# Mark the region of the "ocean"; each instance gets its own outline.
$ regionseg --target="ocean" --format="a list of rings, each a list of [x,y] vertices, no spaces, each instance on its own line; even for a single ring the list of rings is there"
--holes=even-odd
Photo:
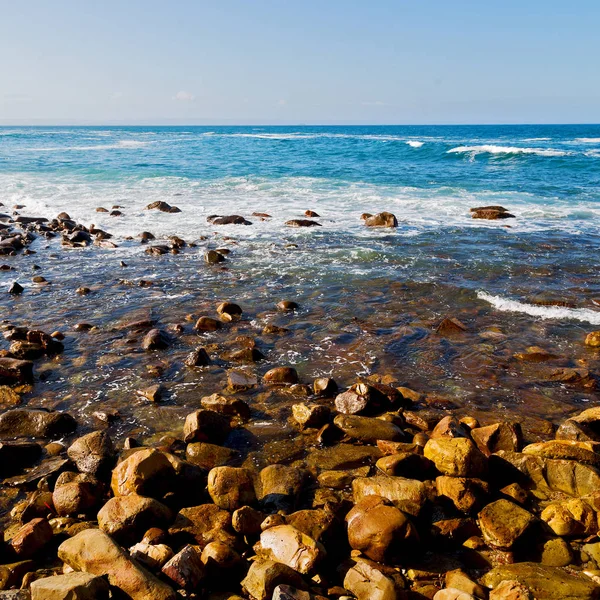
[[[331,375],[347,386],[358,376],[387,375],[434,398],[431,405],[489,415],[511,410],[522,419],[530,418],[532,432],[596,397],[589,386],[568,385],[548,373],[559,368],[595,369],[599,357],[582,345],[585,334],[600,325],[600,272],[597,261],[600,232],[600,125],[483,126],[1,127],[0,138],[0,212],[11,214],[17,204],[19,214],[52,218],[64,210],[78,222],[111,232],[116,248],[65,249],[52,240],[38,239],[30,246],[37,254],[1,258],[17,270],[0,273],[4,287],[17,278],[26,293],[1,300],[4,317],[18,324],[70,331],[82,320],[98,326],[94,333],[74,334],[58,368],[51,363],[32,400],[77,410],[86,419],[100,407],[114,406],[124,413],[121,434],[138,430],[148,435],[173,428],[198,393],[197,386],[207,393],[221,390],[229,364],[216,358],[214,367],[192,374],[175,364],[198,335],[188,330],[174,347],[159,376],[169,398],[160,408],[131,404],[132,395],[147,375],[140,356],[116,335],[120,323],[134,314],[149,314],[163,324],[185,323],[188,315],[208,314],[219,300],[237,300],[248,317],[239,333],[259,336],[264,322],[275,322],[295,332],[290,338],[262,339],[267,366],[294,364],[306,382],[319,375]],[[136,235],[149,230],[159,241],[175,235],[195,244],[176,255],[148,256]],[[502,204],[517,218],[498,221],[472,220],[469,208]],[[394,230],[365,228],[361,213],[394,212],[400,225]],[[435,335],[436,326],[446,315],[460,319],[468,330],[456,340]],[[209,268],[202,259],[206,248],[230,248],[225,268]],[[305,210],[316,211],[321,227],[293,229],[283,225],[289,219],[302,218]],[[206,221],[210,215],[242,214],[252,225],[215,226]],[[513,358],[530,347],[542,347],[553,357],[540,364]],[[300,310],[292,315],[279,315],[273,306],[284,297],[298,301]],[[266,423],[282,422],[289,407],[284,401],[263,416]],[[182,209],[177,215],[145,210],[146,205],[161,200]],[[218,355],[224,340],[212,333],[200,338]],[[40,286],[30,280],[34,263],[52,285]],[[95,211],[120,206],[121,217]],[[81,297],[73,291],[84,284],[93,290]],[[272,215],[268,220],[251,215],[257,212]],[[150,287],[138,286],[140,280],[153,282]]]

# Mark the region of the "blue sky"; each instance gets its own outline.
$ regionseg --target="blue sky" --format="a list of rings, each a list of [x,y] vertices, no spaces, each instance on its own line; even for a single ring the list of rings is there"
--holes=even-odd
[[[363,124],[600,122],[600,1],[523,0],[479,1],[453,0],[215,0],[127,1],[53,0],[0,0],[2,31],[0,38],[0,123],[244,124],[355,123]]]

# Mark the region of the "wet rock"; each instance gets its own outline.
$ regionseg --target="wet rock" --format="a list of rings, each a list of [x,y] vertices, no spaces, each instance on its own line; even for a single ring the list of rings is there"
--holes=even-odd
[[[556,438],[562,440],[587,441],[600,441],[600,407],[592,407],[566,420],[558,429],[556,433]]]
[[[594,600],[598,597],[600,590],[599,586],[587,577],[574,575],[560,568],[545,566],[529,562],[527,562],[497,566],[482,577],[482,584],[489,588],[496,588],[506,581],[515,581],[529,589],[534,597],[538,600]]]
[[[573,552],[572,552],[569,544],[562,538],[556,538],[545,541],[541,547],[540,561],[542,565],[558,567],[564,567],[570,565],[573,560]]]
[[[188,461],[202,468],[209,470],[213,468],[226,465],[234,460],[238,456],[237,452],[231,449],[213,444],[201,442],[187,444],[186,453],[186,457]]]
[[[453,504],[457,510],[466,514],[478,511],[485,503],[489,494],[489,487],[488,483],[479,479],[456,477],[440,476],[436,478],[436,487],[438,495],[449,499]]]
[[[0,385],[0,405],[4,407],[9,406],[18,406],[21,402],[21,395],[8,386]]]
[[[344,588],[351,592],[358,600],[399,600],[404,597],[404,583],[401,576],[397,572],[394,577],[390,572],[385,572],[385,568],[371,561],[360,558],[354,560],[354,565],[346,572],[343,584]]]
[[[452,317],[445,317],[439,324],[436,329],[437,334],[445,336],[459,334],[468,331],[468,328],[461,321],[456,318]]]
[[[204,409],[211,410],[232,417],[238,417],[242,419],[248,419],[250,415],[250,408],[246,402],[238,398],[231,396],[226,396],[218,394],[213,394],[210,396],[206,396],[201,399],[201,404]]]
[[[138,541],[150,526],[163,528],[168,526],[173,518],[170,509],[155,499],[133,494],[111,498],[98,512],[97,518],[100,529],[104,531],[122,544],[128,544]]]
[[[198,319],[194,327],[195,330],[200,331],[215,331],[221,329],[223,326],[222,322],[210,317],[203,316]]]
[[[14,563],[0,565],[0,590],[5,590],[11,587],[20,586],[25,575],[34,571],[36,567],[35,563],[30,560],[24,560]],[[0,599],[3,598],[2,593],[7,600],[21,600],[21,596],[11,596],[11,594],[16,592],[0,591]],[[29,595],[28,597],[24,600],[29,600]]]
[[[306,589],[306,585],[298,572],[284,564],[280,562],[259,559],[251,563],[250,568],[246,576],[241,583],[242,588],[247,595],[253,600],[271,600],[275,589],[280,585],[289,585],[301,589]]]
[[[19,295],[23,293],[24,292],[24,288],[17,282],[13,282],[13,283],[8,289],[8,293],[14,295]]]
[[[243,506],[233,512],[232,517],[232,526],[235,531],[243,535],[258,535],[261,531],[261,523],[266,519],[266,514],[249,506]]]
[[[45,577],[32,582],[31,587],[31,600],[108,600],[109,596],[109,587],[106,581],[101,577],[86,573],[80,572],[67,573],[68,574]]]
[[[460,569],[457,569],[452,571],[448,571],[445,576],[445,584],[447,588],[454,588],[477,598],[486,598],[487,594],[487,590],[471,579],[465,572]]]
[[[185,365],[189,367],[193,367],[206,366],[211,364],[211,360],[209,355],[204,347],[199,346],[190,353],[185,360]]]
[[[93,476],[86,474],[78,474],[70,472],[63,472],[57,479],[52,496],[52,501],[58,515],[63,516],[75,515],[89,512],[100,503],[102,488],[100,483]]]
[[[170,345],[170,341],[166,333],[158,329],[151,329],[144,337],[142,341],[142,349],[146,351],[159,350],[167,349]]]
[[[53,534],[52,529],[47,520],[43,518],[35,518],[24,525],[17,531],[10,541],[10,545],[16,556],[21,560],[31,558],[46,547],[53,538]]]
[[[499,206],[486,206],[484,207],[478,207],[470,209],[471,215],[473,219],[479,219],[494,220],[511,218],[515,218],[515,216],[509,213],[506,208]]]
[[[468,438],[471,437],[471,430],[463,423],[451,416],[448,416],[441,419],[436,425],[430,435],[431,438],[449,437],[453,438],[460,437],[464,437]]]
[[[260,541],[255,547],[257,554],[262,558],[282,563],[303,574],[307,574],[313,572],[318,563],[324,558],[326,553],[324,547],[313,539],[290,525],[280,525],[261,532]]]
[[[287,385],[295,384],[299,382],[299,378],[295,369],[291,367],[275,367],[267,372],[263,377],[264,381],[270,384]]]
[[[352,469],[373,463],[383,455],[378,448],[367,446],[357,446],[349,444],[339,444],[330,448],[316,449],[311,450],[307,458],[308,467],[330,470]]]
[[[214,250],[208,250],[204,255],[204,259],[207,264],[218,264],[225,261],[227,258],[220,253]]]
[[[483,474],[487,469],[487,465],[486,458],[470,439],[462,438],[439,438],[429,440],[424,447],[424,456],[432,461],[441,473],[450,476],[477,477]]]
[[[285,222],[285,225],[289,227],[293,227],[297,228],[302,227],[310,227],[321,226],[321,224],[315,221],[308,219],[293,219]]]
[[[370,417],[362,417],[355,415],[338,415],[333,421],[334,425],[339,428],[348,436],[354,439],[363,442],[379,440],[401,441],[404,437],[404,433],[400,428],[389,421],[384,421],[381,419],[374,419]]]
[[[146,206],[145,210],[158,210],[165,213],[179,213],[182,211],[178,207],[172,206],[167,203],[163,201],[156,201]]]
[[[352,483],[352,489],[355,504],[359,503],[366,497],[372,495],[379,496],[388,500],[397,508],[406,513],[413,516],[417,516],[427,500],[427,494],[425,485],[421,482],[417,480],[395,477],[384,476],[365,477],[356,478]]]
[[[60,457],[53,457],[44,460],[38,465],[33,468],[23,475],[18,475],[4,480],[4,485],[9,486],[15,486],[19,487],[26,486],[30,487],[38,484],[41,480],[52,479],[59,473],[64,470],[69,463],[69,461]]]
[[[277,305],[277,309],[280,311],[284,312],[298,310],[299,308],[299,304],[293,301],[287,300],[281,300]]]
[[[79,438],[68,447],[67,454],[70,459],[81,473],[88,473],[94,475],[108,471],[112,466],[114,462],[114,448],[110,436],[104,430],[90,433]]]
[[[263,329],[262,333],[264,334],[262,335],[269,335],[284,334],[289,332],[290,330],[286,328],[277,326],[272,324],[267,324]]]
[[[535,517],[530,513],[516,504],[504,499],[500,499],[487,505],[479,514],[479,523],[484,540],[489,544],[496,547],[505,548],[511,548],[527,531],[535,521]]]
[[[41,345],[25,341],[14,341],[9,348],[10,353],[17,359],[32,360],[38,359],[45,354],[45,350]]]
[[[177,584],[178,589],[195,590],[200,584],[204,576],[204,568],[197,552],[191,545],[187,545],[164,565],[161,572]]]
[[[476,427],[471,430],[471,437],[481,452],[488,456],[501,450],[512,451],[519,451],[522,444],[522,433],[519,425],[510,423],[496,423],[485,427]]]
[[[39,438],[59,438],[74,431],[77,426],[75,419],[67,413],[32,409],[12,409],[0,415],[0,436],[16,438],[22,437]]]
[[[413,553],[419,541],[417,531],[406,515],[383,498],[373,495],[364,497],[361,501],[356,504],[346,517],[348,532],[348,539],[351,547],[362,552],[369,558],[378,562],[395,563],[401,558]]]
[[[297,504],[299,496],[301,492],[305,478],[305,472],[295,467],[278,464],[268,466],[261,470],[259,477],[259,488],[257,491],[257,495],[263,506],[269,509],[289,511]]]
[[[367,411],[367,409],[377,409],[381,407],[382,399],[380,394],[370,386],[364,383],[357,383],[348,390],[337,396],[335,400],[336,409],[342,414],[351,415],[358,414]]]
[[[237,369],[228,370],[228,391],[234,392],[240,392],[250,390],[258,384],[258,378],[252,373]]]
[[[241,318],[243,312],[241,307],[237,304],[230,302],[223,302],[217,306],[217,312],[223,320],[227,320],[229,321]],[[223,318],[226,317],[226,319]]]
[[[156,384],[136,390],[137,395],[150,401],[151,402],[158,402],[162,398],[163,392],[163,388],[161,384]]]
[[[136,451],[116,466],[112,473],[111,486],[114,496],[123,496],[131,494],[153,497],[161,497],[168,490],[173,474],[173,468],[166,455],[151,448],[145,448]]]
[[[225,360],[243,363],[255,363],[266,358],[259,349],[252,347],[254,348],[244,348],[227,353],[221,356]]]
[[[338,388],[337,384],[334,379],[327,377],[321,377],[314,380],[313,385],[313,391],[316,396],[328,398],[333,396],[337,392]]]
[[[313,404],[303,404],[294,404],[292,407],[292,414],[295,421],[303,428],[319,428],[329,421],[330,415],[330,410],[328,406]]]
[[[236,545],[231,524],[231,516],[229,512],[213,504],[205,504],[181,509],[177,515],[173,524],[169,529],[170,536],[179,544],[191,543],[196,544],[203,548],[209,543],[215,541],[220,541],[232,545]]]
[[[398,221],[394,214],[387,212],[382,212],[375,215],[369,216],[364,220],[364,224],[368,227],[379,227],[394,228],[398,226]]]
[[[209,442],[218,444],[224,442],[231,430],[229,418],[217,412],[210,410],[201,409],[187,415],[184,425],[183,433],[185,442]]]
[[[238,215],[218,216],[214,215],[208,217],[207,220],[210,223],[214,225],[228,225],[232,224],[239,225],[249,225],[253,224],[242,216]]]
[[[33,363],[30,361],[14,359],[15,358],[0,357],[0,384],[28,383],[33,381]]]
[[[415,452],[400,452],[402,453],[393,454],[382,457],[377,461],[376,466],[381,473],[392,476],[399,476],[411,479],[425,480],[430,478],[433,465],[427,458]]]
[[[245,505],[253,504],[256,500],[255,492],[252,478],[246,469],[226,466],[214,467],[209,473],[208,478],[208,493],[215,504],[221,508],[231,512]]]
[[[176,600],[176,595],[172,589],[129,558],[125,552],[105,533],[96,529],[86,529],[62,543],[57,551],[60,559],[73,569],[100,576],[107,576],[110,584],[128,595],[134,600]]]

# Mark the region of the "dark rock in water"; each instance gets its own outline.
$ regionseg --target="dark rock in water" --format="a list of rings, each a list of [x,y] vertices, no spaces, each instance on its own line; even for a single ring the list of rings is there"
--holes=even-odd
[[[214,250],[209,250],[204,254],[204,259],[207,264],[217,264],[225,261],[227,259],[222,254]]]
[[[143,241],[154,240],[155,236],[150,232],[144,231],[137,235]]]
[[[484,207],[470,208],[471,215],[473,219],[499,220],[500,219],[515,218],[515,215],[509,213],[506,208],[499,206],[486,206]]]
[[[165,349],[169,347],[170,343],[169,339],[166,333],[158,329],[152,329],[145,335],[142,341],[142,349],[147,351],[154,350],[161,350]]]
[[[320,215],[314,211],[310,210],[306,210],[304,214],[304,216],[311,218],[316,218],[320,217]]]
[[[121,211],[117,210],[113,210],[110,212],[110,216],[121,216],[124,214]]]
[[[201,331],[215,331],[222,328],[223,324],[219,321],[213,318],[209,317],[200,317],[195,324],[194,329]]]
[[[230,302],[223,302],[217,306],[217,312],[223,319],[224,315],[227,319],[227,320],[231,320],[240,318],[243,312],[242,308],[237,304]]]
[[[398,226],[398,222],[394,214],[387,212],[383,212],[375,215],[371,215],[367,216],[364,220],[366,226],[371,227],[380,227],[393,228]]]
[[[41,438],[59,438],[74,431],[77,427],[77,423],[73,417],[67,413],[59,412],[55,412],[33,409],[12,409],[0,415],[0,436],[12,438],[26,437]]]
[[[168,246],[158,245],[157,246],[153,246],[146,249],[145,253],[150,255],[157,256],[163,255],[169,253],[170,250]]]
[[[321,224],[315,221],[307,219],[294,219],[286,221],[285,225],[291,227],[310,227],[321,226]]]
[[[25,360],[20,360],[12,358],[0,357],[0,384],[23,383],[31,382],[33,379],[33,362]]]
[[[187,416],[184,425],[184,440],[186,443],[191,442],[202,442],[221,443],[225,440],[231,429],[229,418],[217,412],[210,410],[201,409],[193,412]]]
[[[270,214],[262,212],[253,212],[252,215],[253,216],[261,218],[266,219],[272,218]]]
[[[79,295],[86,295],[90,293],[91,292],[90,288],[83,286],[76,289],[76,293]]]
[[[246,220],[243,216],[237,215],[222,216],[218,215],[212,215],[207,218],[208,222],[214,225],[226,225],[230,224],[243,225],[251,225],[252,223]]]
[[[288,300],[284,300],[280,302],[277,305],[278,310],[283,311],[293,311],[298,309],[299,307],[298,303]]]
[[[26,224],[40,224],[48,222],[48,218],[38,217],[33,217],[17,216],[19,217],[15,218],[15,223]]]
[[[254,363],[259,361],[265,359],[264,354],[254,347],[250,348],[244,348],[227,353],[221,356],[223,359],[236,362],[245,363]]]
[[[63,236],[62,244],[67,246],[76,247],[81,247],[86,246],[92,243],[92,237],[87,231],[80,230],[68,236]]]
[[[8,288],[8,293],[14,295],[19,295],[23,293],[24,289],[19,283],[15,282]]]
[[[161,201],[156,201],[146,206],[145,210],[158,210],[162,212],[169,213],[178,213],[182,211],[178,207],[172,206],[165,202]]]
[[[26,488],[36,487],[41,480],[50,480],[67,468],[70,463],[68,459],[57,457],[52,457],[42,461],[40,464],[33,468],[23,475],[19,475],[4,479],[4,485],[11,487],[28,487]]]
[[[313,385],[313,390],[315,395],[323,397],[330,397],[334,395],[338,390],[338,386],[334,379],[326,377],[321,377],[314,380]]]
[[[107,213],[109,212],[108,209],[101,207],[97,207],[95,210],[100,213]]]
[[[39,444],[32,442],[13,442],[5,441],[0,443],[0,476],[5,477],[10,476],[24,468],[30,466],[39,459],[42,453],[42,449]]]
[[[64,212],[62,212],[58,214],[56,218],[60,220],[71,220],[71,218],[68,213]]]
[[[296,370],[291,367],[275,367],[267,372],[263,377],[263,379],[266,383],[275,384],[291,385],[299,382],[299,378]]]
[[[286,328],[281,327],[271,324],[267,324],[263,329],[262,333],[265,335],[284,334],[289,332],[290,330]]]
[[[436,329],[436,333],[443,335],[450,335],[455,334],[462,333],[467,331],[467,327],[463,323],[457,319],[452,317],[445,317],[440,323]]]
[[[209,356],[204,347],[196,347],[188,356],[185,361],[186,366],[190,367],[205,366],[210,365],[211,361]]]
[[[250,408],[246,402],[234,396],[225,396],[218,394],[212,394],[212,395],[201,398],[201,404],[203,408],[221,413],[222,414],[230,416],[236,416],[244,419],[248,419],[250,415]]]
[[[374,418],[352,415],[337,415],[334,420],[334,424],[350,437],[357,440],[365,442],[379,440],[402,441],[405,437],[403,431],[393,423]]]
[[[45,350],[41,345],[24,341],[16,341],[11,344],[10,349],[11,354],[16,358],[19,359],[33,360],[41,357],[45,354]]]

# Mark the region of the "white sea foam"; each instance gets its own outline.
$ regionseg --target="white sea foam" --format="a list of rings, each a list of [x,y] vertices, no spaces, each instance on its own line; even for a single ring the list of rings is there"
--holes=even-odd
[[[561,307],[557,306],[539,306],[505,298],[501,296],[491,294],[481,291],[476,295],[481,299],[489,303],[497,309],[503,312],[513,312],[525,314],[545,320],[551,319],[563,321],[566,320],[574,320],[589,323],[593,325],[600,325],[600,311],[595,311],[590,309]]]
[[[600,143],[600,137],[593,138],[589,138],[583,137],[585,138],[576,138],[575,142],[584,143]]]
[[[507,146],[487,145],[477,145],[475,146],[459,146],[446,151],[449,153],[466,153],[474,155],[485,153],[494,154],[530,154],[542,156],[550,156],[555,157],[568,155],[569,153],[565,151],[554,149],[536,148]]]
[[[414,140],[410,140],[406,142],[406,144],[414,148],[418,148],[423,146],[424,144],[424,142]]]
[[[86,146],[60,146],[29,148],[28,151],[35,152],[67,151],[91,151],[100,150],[123,149],[134,149],[144,147],[154,142],[149,141],[131,140],[122,140],[115,144],[102,144]]]

